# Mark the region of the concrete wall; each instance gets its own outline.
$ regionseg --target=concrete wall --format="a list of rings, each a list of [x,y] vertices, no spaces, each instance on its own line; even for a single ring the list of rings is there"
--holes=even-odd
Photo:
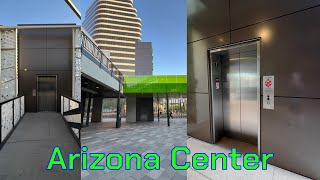
[[[60,94],[72,97],[72,32],[72,28],[66,29],[60,28],[56,29],[50,28],[46,29],[44,28],[37,28],[33,29],[22,29],[18,31],[19,43],[18,49],[19,53],[18,59],[19,67],[19,94],[25,95],[26,101],[26,112],[37,112],[37,95],[34,96],[33,91],[37,89],[37,75],[57,75],[57,111],[60,111]]]
[[[320,0],[285,1],[267,0],[262,1],[248,0],[243,1],[233,0],[188,0],[188,124],[188,135],[212,143],[209,107],[208,74],[207,64],[208,60],[208,49],[254,38],[261,37],[261,76],[270,75],[275,75],[275,110],[267,110],[261,109],[261,152],[274,152],[276,156],[270,163],[282,168],[316,179],[320,179],[320,157],[315,150],[320,149],[318,141],[320,123],[319,119],[320,113],[320,86],[316,77],[320,76],[320,58],[320,34]]]
[[[153,73],[153,54],[152,43],[150,42],[136,42],[135,47],[135,59],[136,66],[135,64],[136,69],[135,73],[137,74],[135,75],[152,75]]]
[[[126,120],[126,122],[134,122],[138,121],[136,119],[137,114],[136,116],[136,96],[134,95],[128,95],[127,98],[127,102],[126,100],[127,105]]]

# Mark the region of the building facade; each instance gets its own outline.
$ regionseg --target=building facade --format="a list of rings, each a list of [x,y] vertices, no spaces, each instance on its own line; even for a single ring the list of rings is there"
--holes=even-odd
[[[244,3],[236,0],[225,1],[211,0],[188,0],[188,127],[188,135],[210,143],[215,143],[221,130],[216,128],[222,124],[216,124],[221,118],[232,117],[236,118],[233,122],[225,121],[222,129],[231,124],[234,130],[246,128],[243,123],[239,123],[238,119],[243,119],[245,115],[250,115],[251,111],[242,112],[243,107],[255,102],[254,109],[260,112],[259,116],[254,115],[256,120],[255,135],[259,140],[255,142],[260,148],[260,152],[274,152],[276,158],[270,160],[270,164],[315,179],[320,179],[320,158],[315,150],[320,148],[318,141],[320,123],[319,119],[320,95],[320,87],[318,81],[320,63],[319,59],[320,31],[320,6],[320,1],[292,1],[288,2],[271,0],[267,1],[260,1],[248,0]],[[228,93],[236,93],[239,89],[233,87],[240,85],[254,86],[262,89],[251,88],[248,94],[253,93],[258,94],[252,100],[244,101],[242,97],[249,98],[244,92],[239,96],[228,96],[228,100],[222,107],[220,102],[216,97],[218,89],[228,88]],[[271,84],[263,81],[263,76],[274,77],[273,85],[274,89],[272,97],[273,108],[264,108],[263,86]],[[229,72],[233,70],[235,74],[220,78],[213,71],[219,67],[218,60],[223,62],[225,57]],[[242,75],[238,72],[245,67],[249,67],[245,70],[255,71],[244,75],[254,75],[256,83],[245,83],[246,79],[241,80]],[[224,114],[215,112],[218,109],[226,112],[228,107],[231,113],[231,105],[237,113]],[[236,77],[241,79],[234,84],[229,81]],[[258,63],[253,66],[247,66],[250,61]],[[251,41],[251,46],[247,46],[247,41]],[[298,154],[302,154],[303,158],[297,158]],[[233,105],[229,100],[233,99]],[[237,115],[241,110],[241,116]],[[235,68],[231,68],[233,64]]]
[[[135,70],[136,75],[152,75],[153,73],[153,55],[152,42],[137,42],[135,48],[136,70]]]
[[[89,7],[86,13],[85,19],[83,23],[84,29],[90,34],[97,44],[102,51],[110,52],[110,59],[124,75],[135,75],[135,43],[141,41],[141,19],[137,15],[137,10],[133,6],[133,0],[95,0]]]

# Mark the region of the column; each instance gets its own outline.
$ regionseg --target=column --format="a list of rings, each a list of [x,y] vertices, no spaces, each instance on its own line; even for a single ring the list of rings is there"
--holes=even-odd
[[[91,122],[94,123],[98,123],[102,121],[102,112],[103,98],[101,97],[94,97],[93,100],[92,115]]]

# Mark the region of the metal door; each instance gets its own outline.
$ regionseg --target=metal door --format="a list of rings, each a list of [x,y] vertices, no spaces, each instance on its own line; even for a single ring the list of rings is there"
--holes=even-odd
[[[57,111],[57,76],[37,76],[37,92],[38,106],[38,110],[39,112],[44,111]]]
[[[260,79],[259,46],[258,42],[239,44],[211,51],[211,68],[211,97],[212,125],[212,135],[213,143],[217,142],[224,136],[239,139],[254,144],[259,144],[260,118],[260,88],[259,81]]]

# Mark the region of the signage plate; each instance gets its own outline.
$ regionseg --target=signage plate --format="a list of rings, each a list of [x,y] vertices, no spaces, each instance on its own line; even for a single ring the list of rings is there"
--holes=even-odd
[[[267,109],[274,110],[274,76],[263,76],[263,109]]]

